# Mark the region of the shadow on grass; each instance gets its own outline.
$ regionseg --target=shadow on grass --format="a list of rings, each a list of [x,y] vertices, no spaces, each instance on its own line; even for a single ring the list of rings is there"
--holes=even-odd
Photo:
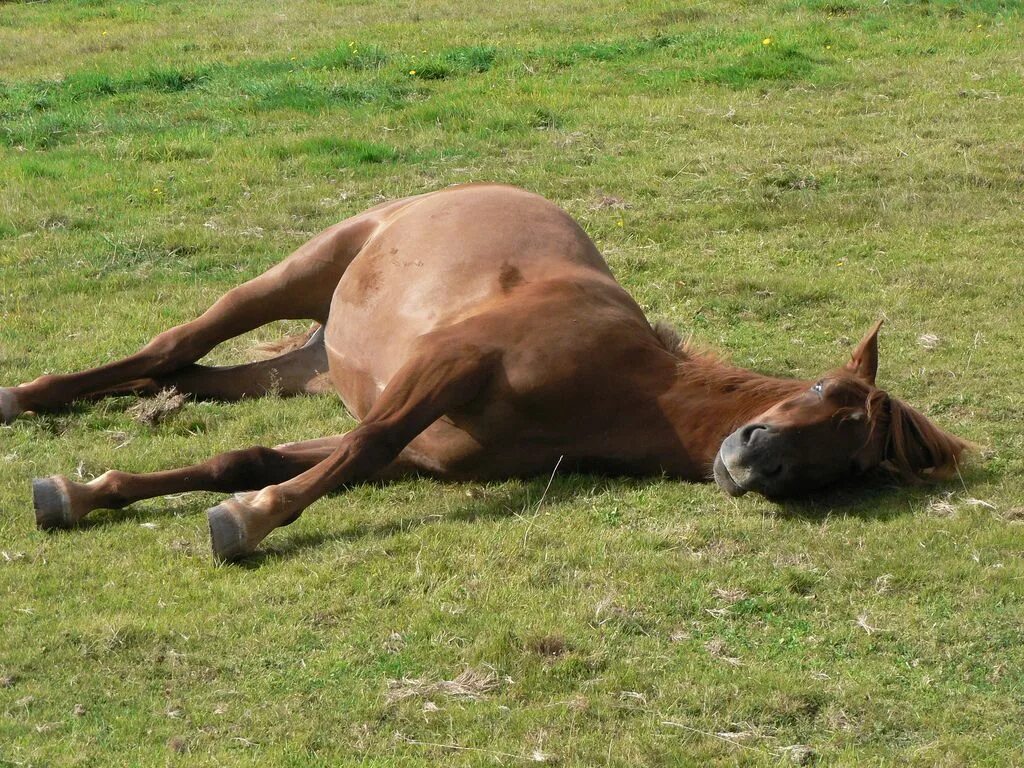
[[[840,514],[872,521],[887,521],[921,508],[940,493],[962,490],[979,479],[980,470],[972,469],[943,482],[914,485],[901,484],[891,474],[878,470],[860,479],[828,488],[808,496],[778,501],[778,517],[785,519],[798,519],[808,521],[820,520],[829,515]]]
[[[501,519],[534,513],[547,485],[547,480],[537,479],[522,487],[472,500],[461,508],[443,515],[428,515],[375,524],[360,524],[335,532],[300,533],[267,545],[235,565],[244,568],[259,568],[268,560],[292,557],[306,550],[334,542],[356,540],[371,537],[385,538],[438,522],[466,522]],[[841,514],[866,520],[884,522],[913,512],[927,504],[936,494],[961,487],[960,482],[909,487],[895,483],[891,476],[880,472],[857,483],[836,487],[810,497],[777,503],[777,516],[783,520],[821,521],[830,515]],[[593,492],[595,485],[643,487],[662,482],[660,478],[613,478],[589,475],[568,475],[551,483],[544,497],[544,504],[559,504]]]
[[[80,521],[74,530],[82,530],[118,526],[134,522],[140,524],[170,518],[183,518],[195,516],[198,505],[194,501],[188,502],[182,499],[174,499],[172,503],[155,505],[133,505],[117,510],[96,510]],[[204,512],[207,506],[213,506],[210,504],[203,507]]]
[[[568,474],[555,478],[549,485],[546,477],[533,478],[516,487],[490,492],[484,484],[478,497],[471,497],[459,508],[444,514],[405,517],[377,524],[364,523],[348,526],[341,530],[301,533],[273,539],[251,555],[232,565],[246,569],[258,568],[268,561],[291,557],[333,542],[377,538],[383,539],[438,522],[470,522],[532,515],[542,505],[554,505],[592,494],[596,488],[641,488],[663,482],[662,478],[617,478],[599,475]],[[962,488],[960,477],[943,484],[909,486],[897,484],[891,476],[880,471],[857,481],[827,489],[806,497],[775,502],[777,516],[782,519],[818,521],[835,514],[882,522],[907,514],[926,505],[936,494]],[[131,506],[121,510],[102,510],[93,513],[78,525],[83,529],[147,522],[174,517],[193,517],[200,508],[205,510],[215,499],[205,504],[175,498],[171,504]],[[974,481],[977,470],[964,475],[964,482]]]
[[[440,522],[446,523],[504,519],[521,515],[530,517],[539,507],[541,498],[544,505],[561,503],[591,492],[596,482],[616,482],[609,479],[583,475],[570,475],[560,480],[553,481],[549,487],[546,479],[537,478],[517,488],[504,489],[497,493],[483,492],[479,498],[472,498],[459,509],[443,514],[407,517],[378,524],[357,524],[338,531],[299,533],[280,541],[275,541],[264,546],[251,555],[232,565],[249,569],[261,567],[267,560],[292,557],[308,549],[317,548],[332,542],[358,540],[371,537],[384,539],[401,533],[408,533],[424,526]],[[630,480],[624,482],[644,484],[656,482],[652,479],[645,482]]]

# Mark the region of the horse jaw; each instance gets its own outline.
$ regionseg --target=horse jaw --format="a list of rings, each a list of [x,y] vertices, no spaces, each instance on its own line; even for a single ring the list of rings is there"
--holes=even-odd
[[[733,497],[738,497],[747,493],[747,490],[738,484],[733,478],[729,472],[721,455],[720,451],[715,458],[713,466],[713,476],[716,483],[724,492]]]

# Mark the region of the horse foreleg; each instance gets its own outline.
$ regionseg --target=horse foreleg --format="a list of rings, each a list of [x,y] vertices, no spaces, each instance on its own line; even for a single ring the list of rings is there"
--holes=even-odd
[[[58,475],[33,481],[33,497],[37,526],[42,529],[65,528],[73,527],[93,509],[119,509],[141,500],[174,493],[202,490],[230,493],[261,488],[269,482],[283,482],[316,465],[331,454],[342,438],[335,437],[287,444],[273,448],[255,447],[220,454],[204,462],[183,468],[144,474],[109,471],[87,483],[76,483]]]
[[[357,428],[343,436],[329,456],[293,478],[282,483],[269,483],[260,491],[231,498],[208,511],[213,551],[216,558],[223,560],[236,559],[249,553],[273,530],[294,520],[315,500],[338,487],[370,479],[393,462],[409,442],[447,412],[467,403],[479,394],[496,367],[500,352],[463,343],[447,334],[423,343],[419,353],[392,378],[377,402]]]

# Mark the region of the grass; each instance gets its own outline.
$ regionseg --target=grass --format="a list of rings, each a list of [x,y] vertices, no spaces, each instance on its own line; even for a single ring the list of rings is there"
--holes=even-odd
[[[206,493],[145,502],[64,535],[33,531],[28,479],[54,473],[89,477],[112,467],[142,472],[191,462],[224,449],[339,433],[353,424],[332,397],[187,406],[151,426],[134,420],[132,398],[113,399],[0,427],[0,765],[511,765],[541,760],[555,765],[1007,765],[1019,759],[1024,698],[1021,589],[1024,504],[1022,410],[1019,137],[1024,129],[1020,2],[785,0],[762,4],[596,3],[280,3],[84,2],[7,4],[0,16],[0,316],[0,381],[5,384],[109,361],[197,312],[328,225],[384,199],[477,179],[513,182],[547,195],[578,217],[643,307],[761,371],[810,376],[836,364],[873,319],[884,314],[881,382],[986,451],[962,482],[939,488],[868,487],[786,507],[747,497],[735,503],[710,486],[573,476],[524,482],[447,485],[421,480],[358,488],[319,502],[243,567],[213,567],[202,512],[218,497]],[[252,336],[215,353],[222,362],[244,359]],[[279,323],[257,339],[302,327]]]

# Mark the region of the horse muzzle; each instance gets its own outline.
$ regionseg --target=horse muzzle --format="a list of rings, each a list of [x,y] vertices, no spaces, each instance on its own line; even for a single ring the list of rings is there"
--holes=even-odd
[[[718,486],[730,496],[737,497],[744,495],[748,490],[735,481],[725,464],[720,451],[715,458],[713,466],[713,474],[714,480]]]
[[[730,496],[737,497],[751,491],[770,497],[778,494],[783,467],[776,450],[777,433],[772,427],[762,424],[748,424],[735,431],[722,444],[713,464],[713,474],[716,484]]]

